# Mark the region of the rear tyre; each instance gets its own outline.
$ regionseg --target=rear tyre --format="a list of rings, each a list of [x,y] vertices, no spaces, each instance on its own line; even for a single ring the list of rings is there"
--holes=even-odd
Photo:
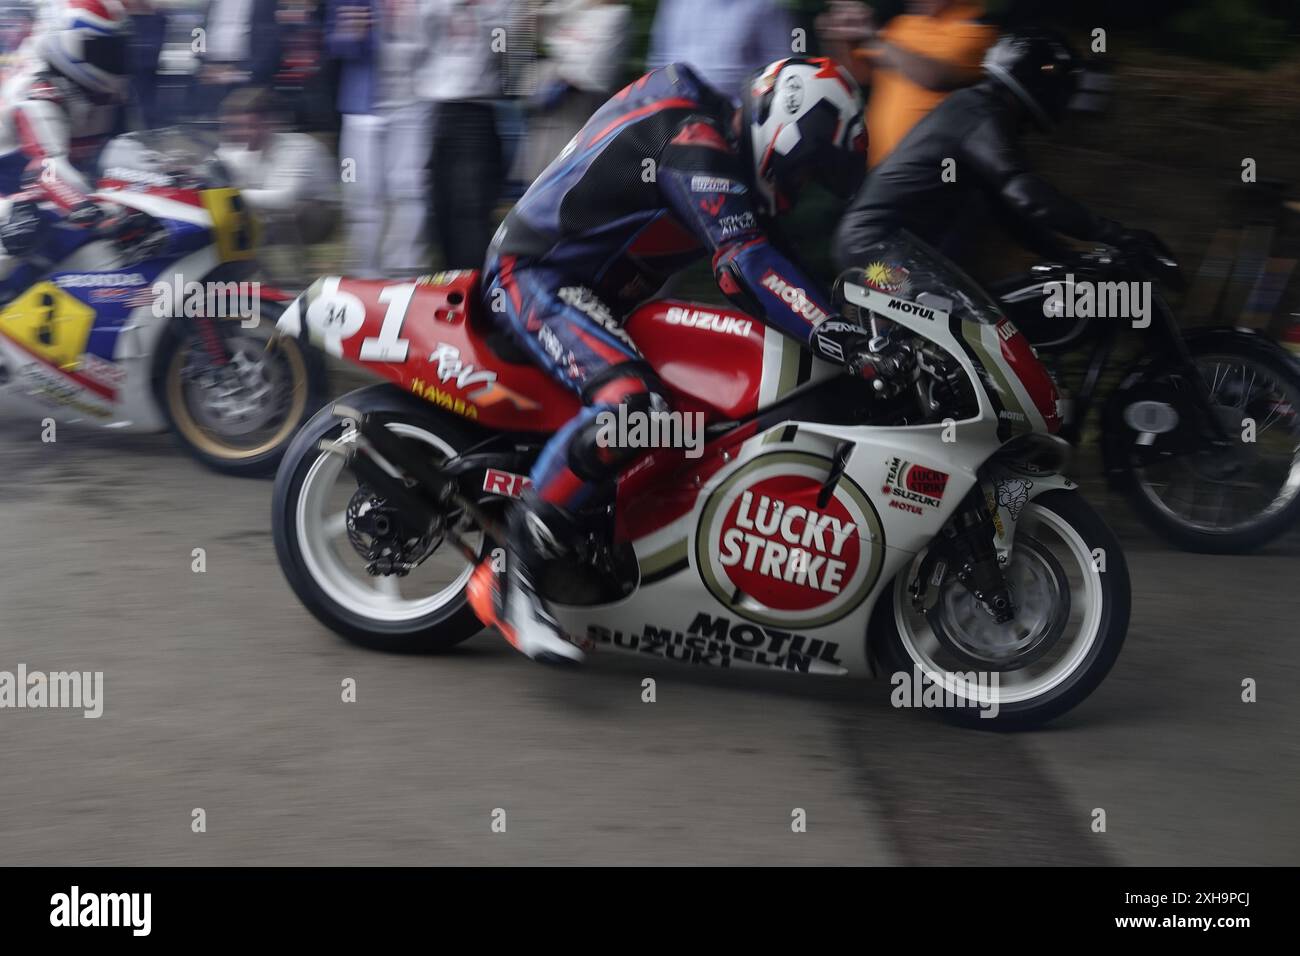
[[[898,691],[915,689],[925,680],[942,688],[943,715],[958,723],[980,729],[1013,730],[1036,726],[1061,715],[1083,701],[1101,683],[1119,655],[1128,629],[1131,585],[1120,544],[1098,515],[1074,492],[1052,490],[1026,504],[1017,525],[1011,563],[1005,571],[1018,611],[1013,621],[999,625],[984,612],[949,570],[940,585],[938,605],[927,615],[912,608],[908,589],[922,557],[898,575],[892,591],[882,598],[872,619],[877,661]],[[957,675],[976,675],[965,681]]]
[[[392,540],[408,541],[400,527],[400,515],[384,513],[385,503],[360,487],[339,456],[323,450],[321,445],[342,441],[346,425],[328,406],[320,410],[303,428],[290,445],[276,477],[272,503],[272,532],[282,572],[300,601],[323,624],[355,644],[374,650],[403,653],[444,651],[476,634],[483,626],[467,603],[466,590],[474,565],[446,539],[415,544],[424,560],[407,576],[368,573],[362,552],[374,539],[358,531],[356,516],[382,512],[396,527]],[[435,458],[452,458],[477,440],[467,426],[387,385],[366,387],[337,400],[362,413],[384,413],[394,434],[427,447]],[[490,546],[479,533],[473,541],[480,555]]]

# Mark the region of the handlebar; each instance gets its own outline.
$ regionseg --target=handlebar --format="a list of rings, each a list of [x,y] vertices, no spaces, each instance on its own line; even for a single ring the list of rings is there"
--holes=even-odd
[[[1053,271],[1067,271],[1122,275],[1126,277],[1139,276],[1158,282],[1176,292],[1186,288],[1186,282],[1179,264],[1167,246],[1157,237],[1149,233],[1138,233],[1132,242],[1121,245],[1098,246],[1075,255],[1067,262],[1048,266]]]

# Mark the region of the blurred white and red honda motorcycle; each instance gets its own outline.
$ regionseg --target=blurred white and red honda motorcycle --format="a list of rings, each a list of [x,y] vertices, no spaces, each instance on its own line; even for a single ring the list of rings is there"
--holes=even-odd
[[[238,192],[188,135],[164,130],[118,138],[105,153],[105,171],[92,198],[119,211],[110,230],[59,229],[53,212],[41,206],[36,193],[10,196],[8,214],[28,217],[37,254],[26,256],[0,283],[0,401],[37,416],[131,431],[172,431],[189,452],[212,469],[235,475],[272,474],[294,433],[325,399],[326,370],[318,355],[287,340],[268,350],[276,320],[291,297],[257,280],[257,229]]]

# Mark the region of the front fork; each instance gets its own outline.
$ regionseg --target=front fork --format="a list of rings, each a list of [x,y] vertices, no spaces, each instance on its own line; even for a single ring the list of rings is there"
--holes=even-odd
[[[1160,317],[1162,327],[1178,368],[1182,371],[1191,389],[1192,402],[1200,416],[1200,432],[1202,437],[1216,446],[1224,447],[1236,444],[1218,414],[1210,388],[1197,366],[1186,339],[1179,328],[1175,315],[1158,295],[1156,310]]]
[[[957,581],[968,590],[983,609],[999,624],[1014,619],[1016,608],[1004,574],[1004,568],[1009,562],[1009,549],[999,550],[1000,525],[989,505],[985,489],[980,482],[967,496],[927,553],[911,588],[913,607],[924,612],[932,610],[939,598],[939,587],[951,570]]]
[[[217,320],[207,315],[194,317],[195,326],[199,339],[203,346],[204,352],[214,367],[223,367],[228,363],[230,358],[225,342],[217,325]]]
[[[1049,491],[1078,489],[1076,483],[1052,470],[1068,461],[1068,444],[1057,438],[1038,436],[1028,448],[1030,460],[994,458],[981,467],[977,482],[927,552],[911,588],[913,607],[926,613],[937,604],[940,585],[951,571],[996,622],[1012,620],[1017,609],[1006,582],[1005,569],[1010,567],[1016,527],[1027,504],[1039,495]],[[1034,464],[1034,458],[1047,463],[1047,467]]]

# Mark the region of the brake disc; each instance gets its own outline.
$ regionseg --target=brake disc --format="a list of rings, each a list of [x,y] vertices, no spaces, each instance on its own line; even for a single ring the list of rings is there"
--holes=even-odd
[[[1013,620],[1002,624],[995,622],[970,591],[950,573],[940,585],[939,599],[926,616],[937,638],[946,649],[967,664],[1004,671],[1020,669],[1036,661],[1049,651],[1064,632],[1070,616],[1070,588],[1063,569],[1056,557],[1029,536],[1017,540],[1011,563],[1003,572],[1016,609]]]
[[[349,501],[346,511],[346,525],[348,540],[355,552],[366,561],[366,571],[372,575],[393,574],[403,577],[425,560],[440,544],[443,537],[438,527],[426,534],[416,533],[407,528],[398,509],[389,507],[385,500],[364,486],[359,486]]]

